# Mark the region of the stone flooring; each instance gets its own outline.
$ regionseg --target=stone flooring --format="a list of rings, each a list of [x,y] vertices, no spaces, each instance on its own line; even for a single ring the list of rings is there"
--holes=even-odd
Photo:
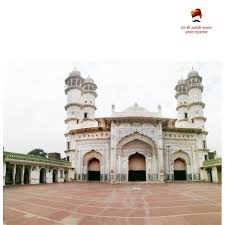
[[[4,188],[4,221],[6,225],[55,225],[59,224],[76,225],[115,225],[140,225],[144,224],[159,225],[221,225],[221,185],[209,183],[197,183],[199,182],[188,183],[184,183],[156,184],[133,183],[129,184],[85,183],[66,183],[33,185],[28,185]]]

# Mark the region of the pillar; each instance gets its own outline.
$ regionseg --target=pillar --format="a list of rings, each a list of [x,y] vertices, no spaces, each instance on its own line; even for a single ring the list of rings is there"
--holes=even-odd
[[[217,167],[215,166],[213,167],[212,168],[212,182],[218,183],[218,176]]]
[[[160,182],[164,182],[164,162],[163,155],[163,151],[160,147],[158,150],[158,163],[159,167],[158,172],[158,179]]]
[[[22,169],[21,178],[21,184],[24,184],[24,175],[25,169],[25,165],[22,165]]]
[[[111,148],[111,155],[110,160],[111,158],[110,163],[110,182],[113,183],[115,182],[115,171],[116,173],[115,168],[115,153],[116,149],[115,148]]]
[[[12,184],[15,185],[16,177],[16,164],[14,164],[13,167],[13,180]]]
[[[158,168],[157,158],[156,154],[153,154],[153,181],[158,181],[158,176],[157,178],[158,174],[158,170],[157,166]]]
[[[117,175],[118,173],[118,178],[119,180],[117,181],[121,182],[121,157],[119,154],[118,159],[119,166],[118,164],[119,167],[118,172]]]

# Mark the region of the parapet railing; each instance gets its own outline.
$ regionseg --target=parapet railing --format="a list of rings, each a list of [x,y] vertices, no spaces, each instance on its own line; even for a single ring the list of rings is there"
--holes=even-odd
[[[219,158],[207,160],[203,162],[203,167],[205,167],[218,166],[222,164],[222,159],[220,156]]]
[[[71,166],[71,163],[67,161],[63,160],[59,160],[46,158],[41,156],[39,156],[28,154],[23,154],[19,153],[9,152],[4,151],[3,154],[3,155],[7,162],[7,159],[21,160],[26,161],[30,161],[46,163],[59,165],[66,166]]]

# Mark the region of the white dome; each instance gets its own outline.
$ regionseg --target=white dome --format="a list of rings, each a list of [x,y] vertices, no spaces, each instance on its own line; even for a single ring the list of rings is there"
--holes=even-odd
[[[86,78],[84,83],[94,83],[94,80],[92,78],[91,79],[89,75],[88,78]]]
[[[191,70],[188,74],[188,78],[192,77],[199,76],[199,73],[195,70]]]
[[[151,112],[145,108],[138,105],[138,103],[134,103],[134,105],[127,108],[124,111],[120,112],[113,112],[112,115],[114,117],[159,117],[161,116],[159,112]]]
[[[125,113],[138,112],[145,112],[149,113],[149,112],[146,108],[142,107],[139,106],[137,102],[135,102],[133,106],[127,108],[123,111],[121,111]]]
[[[80,71],[76,70],[75,70],[71,72],[70,72],[69,76],[71,77],[72,76],[76,76],[81,77],[81,75]]]

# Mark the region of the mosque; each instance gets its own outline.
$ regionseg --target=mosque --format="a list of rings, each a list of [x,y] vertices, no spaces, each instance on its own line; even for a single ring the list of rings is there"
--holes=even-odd
[[[65,182],[75,181],[80,182],[95,181],[117,183],[136,181],[151,183],[168,182],[179,180],[221,182],[221,158],[215,158],[215,152],[209,152],[207,145],[207,132],[205,128],[206,118],[203,113],[205,105],[202,101],[202,94],[203,90],[202,79],[198,72],[192,69],[187,75],[187,79],[180,79],[175,87],[175,91],[177,118],[163,118],[160,105],[157,112],[151,112],[137,103],[118,113],[113,104],[111,115],[107,117],[95,118],[96,109],[95,102],[97,95],[97,86],[91,77],[84,79],[79,71],[74,69],[65,80],[65,93],[67,97],[67,102],[65,106],[66,114],[66,130],[65,137],[66,141],[65,150],[66,158],[61,159],[60,153],[49,153],[47,157],[3,151],[3,185],[30,184]]]
[[[74,69],[65,80],[67,100],[65,107],[67,115],[65,121],[67,129],[65,134],[66,142],[66,160],[71,163],[75,180],[80,181],[124,182],[133,181],[160,182],[178,180],[200,180],[201,169],[203,162],[208,159],[207,136],[208,133],[205,128],[206,118],[203,113],[205,105],[202,101],[202,94],[203,90],[202,79],[198,72],[192,69],[187,75],[187,79],[180,79],[175,87],[175,96],[177,103],[177,118],[167,118],[162,116],[160,105],[157,112],[152,112],[136,103],[120,112],[116,111],[115,105],[112,105],[112,112],[110,116],[98,118],[95,117],[96,108],[95,101],[97,97],[97,86],[94,81],[89,77],[85,79],[78,70]]]

